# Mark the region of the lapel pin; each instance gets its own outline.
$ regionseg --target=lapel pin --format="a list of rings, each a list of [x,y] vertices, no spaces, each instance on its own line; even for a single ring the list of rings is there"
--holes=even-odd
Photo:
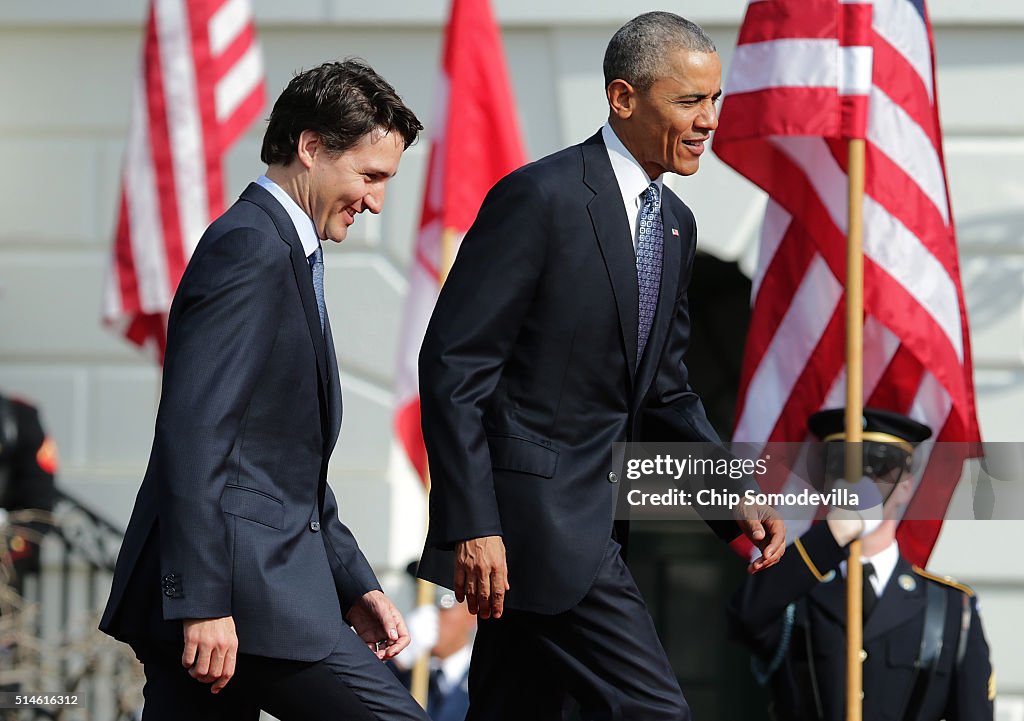
[[[677,237],[679,236],[679,232],[677,228],[672,228],[671,231],[672,235]]]
[[[914,578],[907,574],[901,574],[898,579],[898,583],[902,589],[908,592],[913,591],[916,587],[916,582]]]

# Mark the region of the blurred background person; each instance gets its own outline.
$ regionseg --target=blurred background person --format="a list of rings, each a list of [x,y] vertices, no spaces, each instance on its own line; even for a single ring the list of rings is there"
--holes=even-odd
[[[44,431],[38,409],[29,403],[0,393],[0,540],[0,582],[4,582],[20,594],[23,588],[26,575],[38,573],[40,565],[39,541],[50,525],[49,517],[56,500],[55,476],[58,460],[56,444]]]
[[[846,546],[861,537],[864,586],[863,669],[863,718],[932,721],[947,719],[978,721],[992,719],[995,682],[975,595],[970,588],[913,566],[901,555],[895,536],[898,520],[915,491],[912,463],[914,447],[931,436],[932,429],[897,413],[869,408],[864,410],[863,479],[848,489],[858,494],[860,511],[832,508],[826,519],[802,535],[777,566],[747,578],[731,599],[728,610],[732,636],[754,651],[753,670],[760,683],[770,685],[773,697],[770,718],[791,721],[841,720],[845,717],[846,643]],[[844,475],[844,409],[833,409],[813,414],[807,422],[811,432],[826,444],[821,458],[826,482],[833,483]],[[865,492],[876,500],[864,500]]]
[[[391,662],[392,671],[407,687],[411,686],[412,668],[423,654],[429,652],[430,677],[426,711],[433,721],[463,721],[469,706],[468,684],[469,667],[476,630],[476,619],[463,604],[457,603],[454,593],[436,586],[434,603],[420,605],[407,615],[407,624],[412,640],[409,646]],[[406,569],[415,578],[416,561]]]

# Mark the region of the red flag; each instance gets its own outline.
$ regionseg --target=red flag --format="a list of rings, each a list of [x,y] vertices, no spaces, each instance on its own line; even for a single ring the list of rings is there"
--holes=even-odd
[[[168,308],[188,259],[207,225],[224,211],[222,161],[227,150],[260,114],[265,98],[263,66],[255,34],[249,0],[151,0],[144,41],[141,70],[136,82],[127,144],[122,171],[122,182],[111,267],[105,291],[104,321],[115,326],[134,344],[154,347],[162,358]]]
[[[743,367],[735,439],[750,441],[801,441],[807,436],[806,419],[815,410],[845,405],[844,296],[847,217],[846,138],[866,138],[867,160],[864,218],[865,286],[864,403],[904,413],[932,427],[937,441],[978,441],[969,339],[937,111],[932,34],[923,0],[878,0],[862,3],[831,0],[762,0],[749,3],[730,70],[714,150],[726,162],[769,194],[752,294],[752,314]],[[950,473],[948,453],[939,468],[938,453],[926,467],[921,482],[928,491],[916,497],[906,516],[923,518],[922,504],[939,511],[930,519],[941,518],[960,475]],[[902,552],[920,566],[927,561],[941,525],[939,519],[902,522],[898,531]]]
[[[454,258],[445,258],[445,237],[453,255],[459,241],[471,225],[488,190],[500,178],[525,163],[511,88],[508,79],[501,40],[488,0],[453,0],[445,37],[442,73],[431,139],[427,178],[415,251],[410,270],[396,384],[397,405],[395,430],[413,466],[425,481],[428,464],[420,424],[417,365],[419,348],[446,269]]]

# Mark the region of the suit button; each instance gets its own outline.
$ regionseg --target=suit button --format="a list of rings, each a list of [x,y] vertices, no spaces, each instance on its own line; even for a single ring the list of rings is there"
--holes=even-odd
[[[866,661],[868,657],[868,653],[863,649],[861,649],[860,654],[860,659],[862,662]]]
[[[607,478],[610,483],[617,483],[619,479],[617,474],[613,471],[608,473]]]
[[[174,597],[175,593],[174,589],[172,588],[165,588],[164,590],[164,594],[169,597]]]
[[[319,532],[320,528],[320,523],[317,521],[311,521],[309,525],[310,530],[315,533],[315,532]]]

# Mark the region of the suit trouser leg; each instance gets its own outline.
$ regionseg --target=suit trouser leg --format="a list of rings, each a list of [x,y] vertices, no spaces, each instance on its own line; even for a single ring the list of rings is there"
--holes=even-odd
[[[501,619],[480,621],[470,674],[470,711],[466,721],[516,721],[560,719],[566,692],[579,702],[584,720],[689,721],[690,713],[643,600],[620,555],[618,543],[610,539],[606,556],[591,588],[577,606],[556,616],[507,610]]]
[[[220,694],[214,695],[209,692],[210,685],[194,681],[180,664],[180,649],[166,648],[156,653],[141,654],[146,674],[144,721],[256,721],[262,708],[282,721],[428,721],[428,717],[397,679],[354,633],[344,632],[332,653],[320,662],[301,662],[240,654],[235,675]]]

